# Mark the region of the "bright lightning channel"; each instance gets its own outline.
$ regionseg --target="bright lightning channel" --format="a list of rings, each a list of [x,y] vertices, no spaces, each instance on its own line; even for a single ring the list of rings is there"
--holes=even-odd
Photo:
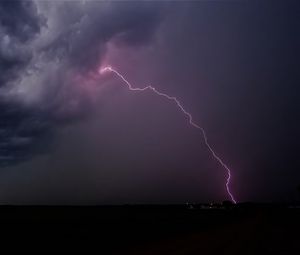
[[[134,91],[144,91],[149,90],[153,92],[159,96],[163,97],[169,100],[174,102],[181,111],[188,119],[190,125],[200,130],[201,131],[206,145],[208,149],[217,162],[225,169],[227,173],[226,184],[225,184],[227,192],[232,202],[236,204],[237,202],[234,196],[230,190],[231,172],[229,168],[223,161],[215,152],[210,144],[209,144],[207,136],[205,130],[200,126],[194,122],[191,113],[185,110],[183,106],[177,98],[161,92],[154,87],[150,85],[147,86],[142,88],[134,87],[131,84],[123,75],[116,70],[110,66],[106,66],[106,67],[100,69],[100,74],[103,74],[107,72],[112,72],[116,75],[128,86],[129,90]]]

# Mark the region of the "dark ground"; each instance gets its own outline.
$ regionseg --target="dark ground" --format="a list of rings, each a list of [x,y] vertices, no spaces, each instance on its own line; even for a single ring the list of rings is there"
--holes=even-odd
[[[29,206],[25,207],[13,206],[0,206],[0,227],[1,235],[0,244],[1,250],[16,251],[34,251],[42,253],[49,251],[53,253],[61,251],[80,252],[89,252],[96,251],[101,254],[128,254],[132,255],[159,254],[185,255],[190,254],[300,254],[300,209],[285,206],[255,205],[242,205],[231,208],[225,209],[189,209],[185,206],[112,206],[90,207]]]

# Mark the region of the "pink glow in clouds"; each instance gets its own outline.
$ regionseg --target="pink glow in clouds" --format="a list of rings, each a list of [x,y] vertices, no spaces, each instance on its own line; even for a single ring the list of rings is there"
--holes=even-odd
[[[111,72],[115,74],[117,76],[127,85],[129,90],[134,91],[142,91],[149,90],[156,94],[169,100],[174,102],[181,111],[187,118],[189,122],[190,125],[200,130],[201,131],[206,145],[208,149],[211,153],[214,158],[219,162],[222,167],[226,170],[227,174],[226,184],[225,184],[227,192],[232,202],[236,204],[237,203],[235,198],[231,192],[230,189],[231,174],[231,170],[229,168],[215,152],[209,143],[208,140],[205,130],[200,126],[193,121],[193,118],[191,114],[187,111],[185,109],[178,99],[177,98],[161,92],[154,87],[150,85],[147,86],[142,88],[136,88],[132,86],[128,80],[126,80],[124,76],[110,66],[105,66],[99,70],[99,74],[103,74],[107,72]]]

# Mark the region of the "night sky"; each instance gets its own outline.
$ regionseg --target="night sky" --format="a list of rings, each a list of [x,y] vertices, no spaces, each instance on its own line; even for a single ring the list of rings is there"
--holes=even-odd
[[[0,204],[107,204],[204,202],[230,200],[225,188],[226,171],[213,157],[205,145],[201,132],[189,125],[187,119],[173,103],[150,92],[131,92],[122,81],[112,73],[99,74],[99,68],[110,65],[121,73],[136,87],[144,87],[150,84],[161,91],[177,97],[199,125],[205,129],[211,146],[232,171],[231,190],[238,201],[275,202],[293,201],[297,199],[297,187],[300,183],[299,131],[300,55],[300,5],[295,1],[193,1],[189,2],[173,1],[135,2],[129,1],[10,1],[0,0]]]

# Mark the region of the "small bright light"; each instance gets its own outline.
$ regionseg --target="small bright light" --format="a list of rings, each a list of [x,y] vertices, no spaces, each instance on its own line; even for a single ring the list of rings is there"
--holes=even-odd
[[[111,66],[106,66],[102,68],[99,70],[99,73],[101,74],[112,71],[112,70]]]

